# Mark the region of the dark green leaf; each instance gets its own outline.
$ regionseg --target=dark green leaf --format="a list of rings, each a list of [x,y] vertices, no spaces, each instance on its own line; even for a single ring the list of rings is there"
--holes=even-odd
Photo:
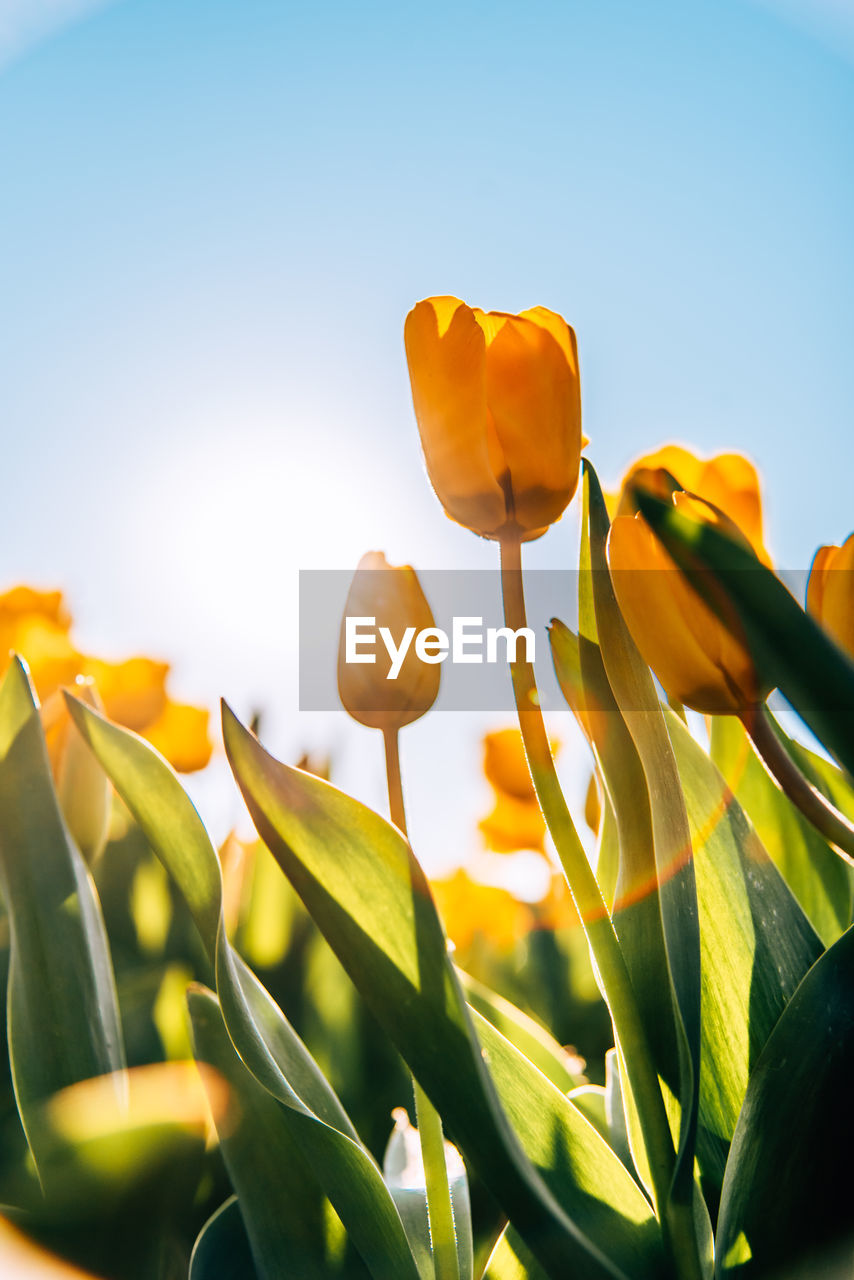
[[[34,1111],[46,1098],[72,1083],[122,1069],[124,1058],[114,979],[108,944],[95,889],[82,858],[68,834],[57,803],[40,719],[25,668],[13,659],[0,687],[0,876],[11,929],[8,998],[9,1051],[19,1111],[37,1164],[40,1157],[33,1129]],[[116,1089],[124,1087],[118,1075]]]
[[[776,575],[759,562],[753,553],[714,527],[686,516],[671,505],[639,489],[635,496],[640,511],[693,586],[723,619],[733,608],[763,685],[779,688],[831,754],[854,778],[854,663],[802,608]]]
[[[821,1274],[820,1261],[825,1252],[843,1244],[852,1249],[851,1154],[854,1144],[854,1002],[854,930],[850,929],[814,964],[784,1011],[753,1070],[727,1165],[718,1224],[717,1276],[774,1276],[802,1263],[805,1275]]]
[[[579,1221],[594,1210],[575,1176],[577,1154],[565,1159],[562,1134],[551,1122],[516,1136],[495,1093],[496,1083],[505,1105],[512,1100],[487,1073],[424,874],[399,832],[377,815],[319,779],[275,761],[225,707],[224,737],[230,761],[259,831],[376,1016],[397,1045],[445,1121],[456,1144],[517,1226],[550,1275],[563,1275],[569,1267],[578,1278],[627,1275],[614,1258],[627,1236],[636,1240],[632,1276],[658,1236],[646,1202],[609,1149],[579,1115],[585,1138],[603,1152],[617,1181],[603,1194],[610,1203],[595,1206],[611,1223],[594,1244]],[[527,1066],[545,1093],[560,1094],[509,1045],[520,1080]],[[486,1023],[479,1024],[488,1046],[500,1039],[499,1063],[508,1044]],[[560,1206],[551,1190],[551,1176],[560,1176]],[[535,1170],[519,1139],[537,1152]],[[620,1198],[631,1196],[629,1214]],[[561,1155],[558,1170],[549,1162]]]

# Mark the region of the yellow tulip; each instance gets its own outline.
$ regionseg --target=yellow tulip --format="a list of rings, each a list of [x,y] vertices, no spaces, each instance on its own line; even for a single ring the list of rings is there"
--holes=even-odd
[[[738,714],[765,697],[769,689],[759,687],[753,661],[735,620],[724,621],[696,593],[640,515],[615,517],[607,543],[608,562],[617,600],[631,634],[646,663],[652,668],[668,695],[703,713]],[[747,540],[729,518],[707,501],[678,490],[671,493],[671,500],[680,511],[706,523],[712,523],[747,546]],[[663,473],[652,473],[651,488],[660,495],[667,479]]]
[[[391,679],[392,662],[386,644],[378,641],[370,653],[361,653],[361,657],[374,657],[374,661],[350,662],[346,660],[345,628],[347,618],[374,618],[373,631],[378,638],[382,627],[388,630],[396,648],[404,645],[407,629],[414,629],[414,634],[435,627],[432,614],[414,569],[410,566],[391,566],[381,552],[369,552],[360,560],[347,597],[338,658],[338,689],[342,704],[352,717],[366,726],[387,731],[394,731],[418,719],[428,711],[438,694],[440,679],[440,665],[420,660],[411,636],[399,673]]]
[[[701,497],[724,513],[741,531],[764,564],[772,564],[763,540],[762,509],[758,475],[755,466],[745,457],[737,453],[725,453],[706,459],[699,457],[683,446],[670,444],[636,460],[625,473],[616,505],[616,515],[632,515],[635,510],[631,496],[631,486],[642,474],[664,470],[674,477],[679,488]]]
[[[473,309],[455,297],[435,297],[417,303],[405,321],[405,342],[415,411],[430,480],[449,517],[486,538],[517,537],[527,541],[541,536],[561,515],[576,491],[582,442],[579,372],[575,334],[563,318],[540,306],[517,315]]]
[[[517,899],[505,889],[485,884],[471,878],[465,870],[459,869],[447,877],[431,881],[431,886],[438,910],[448,937],[452,940],[460,953],[465,954],[480,939],[500,950],[508,950],[529,932],[534,922],[534,915],[529,906]]]
[[[833,637],[841,647],[854,657],[854,533],[841,546],[829,545],[820,547],[813,560],[807,585],[807,609]]]
[[[0,595],[0,668],[6,667],[6,655],[15,651],[26,661],[40,701],[47,705],[62,686],[73,686],[78,679],[93,681],[107,717],[149,738],[174,767],[185,773],[205,768],[213,750],[208,735],[208,711],[172,702],[166,690],[169,665],[139,656],[117,663],[82,654],[71,638],[72,620],[59,591],[41,591],[20,585]],[[60,758],[59,734],[55,734],[53,767],[57,778]]]

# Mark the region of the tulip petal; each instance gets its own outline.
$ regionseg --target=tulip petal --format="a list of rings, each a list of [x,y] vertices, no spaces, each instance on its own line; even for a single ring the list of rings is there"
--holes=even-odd
[[[144,736],[169,762],[178,772],[187,773],[197,771],[206,767],[211,758],[212,746],[208,732],[209,714],[207,710],[186,704],[177,703],[167,698],[164,709],[154,722],[145,727]]]
[[[559,518],[574,493],[577,485],[581,446],[581,410],[577,368],[567,358],[563,346],[549,329],[522,317],[510,317],[486,348],[486,397],[509,472],[513,506],[511,516],[524,532],[538,532]]]
[[[455,298],[432,298],[418,303],[407,316],[404,336],[415,412],[431,482],[449,517],[485,536],[493,536],[506,522],[505,497],[490,458],[487,437],[485,338],[472,309]]]
[[[714,713],[737,713],[741,704],[724,675],[709,653],[708,636],[721,630],[721,624],[685,582],[641,517],[618,516],[612,524],[608,541],[608,560],[619,605],[638,648],[668,693],[698,710]]]
[[[104,706],[107,717],[139,733],[157,719],[165,709],[167,699],[165,684],[169,668],[168,664],[143,657],[136,657],[120,662],[113,662],[92,658],[84,659],[80,672],[93,678]]]

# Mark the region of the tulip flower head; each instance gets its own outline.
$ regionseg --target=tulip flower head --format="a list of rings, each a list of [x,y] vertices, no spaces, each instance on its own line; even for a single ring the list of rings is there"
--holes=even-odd
[[[352,717],[366,726],[392,732],[422,717],[436,700],[440,681],[440,668],[419,658],[413,646],[409,646],[398,674],[390,680],[391,658],[381,645],[372,656],[376,661],[347,662],[343,622],[338,661],[338,689],[342,704]],[[377,631],[387,627],[396,646],[400,646],[409,627],[418,632],[434,627],[432,614],[414,569],[410,566],[391,566],[381,552],[369,552],[360,560],[349,591],[345,607],[345,618],[372,618]]]
[[[616,515],[633,515],[635,510],[632,498],[632,487],[641,475],[646,477],[646,483],[654,472],[664,471],[677,482],[675,487],[704,499],[725,514],[748,540],[761,561],[769,566],[771,562],[763,540],[762,508],[758,474],[752,462],[742,455],[735,453],[720,454],[708,459],[702,459],[683,446],[668,444],[632,463],[624,475],[616,505]]]
[[[473,309],[455,297],[435,297],[419,302],[408,315],[405,326],[405,341],[414,406],[430,481],[450,518],[484,537],[498,540],[511,537],[524,541],[537,538],[562,515],[577,486],[582,441],[579,373],[575,333],[562,317],[540,306],[517,315]]]
[[[813,560],[807,585],[807,609],[832,636],[841,647],[854,657],[854,533],[841,546],[829,545],[820,547]]]
[[[767,695],[768,689],[759,688],[754,662],[736,621],[728,616],[725,621],[695,591],[662,546],[639,512],[632,516],[619,514],[612,523],[607,546],[608,563],[619,606],[637,647],[667,693],[697,711],[713,714],[740,714]],[[667,495],[682,513],[717,527],[746,546],[750,544],[731,519],[707,500],[679,489],[673,477],[660,470],[638,473],[636,481],[660,497]]]

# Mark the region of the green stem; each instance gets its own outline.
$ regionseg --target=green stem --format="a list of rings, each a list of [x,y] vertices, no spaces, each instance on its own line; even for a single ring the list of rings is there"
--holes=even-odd
[[[428,1215],[436,1280],[460,1280],[459,1262],[451,1196],[448,1178],[441,1117],[413,1076],[416,1117],[425,1175]],[[400,765],[398,729],[383,730],[390,815],[394,823],[405,836],[407,831]]]
[[[750,706],[741,716],[743,724],[769,774],[788,798],[817,830],[834,846],[846,862],[854,866],[854,828],[841,812],[807,780],[775,732],[765,704]]]
[[[675,1166],[675,1151],[658,1078],[625,960],[602,893],[577,833],[559,783],[541,709],[533,666],[527,659],[511,662],[511,674],[520,728],[535,791],[569,885],[604,991],[614,1024],[615,1033],[637,1107],[652,1178],[656,1212],[683,1280],[698,1280],[702,1273],[690,1207],[673,1203],[669,1194]],[[506,625],[514,631],[527,626],[519,539],[507,539],[500,542],[502,590]]]

